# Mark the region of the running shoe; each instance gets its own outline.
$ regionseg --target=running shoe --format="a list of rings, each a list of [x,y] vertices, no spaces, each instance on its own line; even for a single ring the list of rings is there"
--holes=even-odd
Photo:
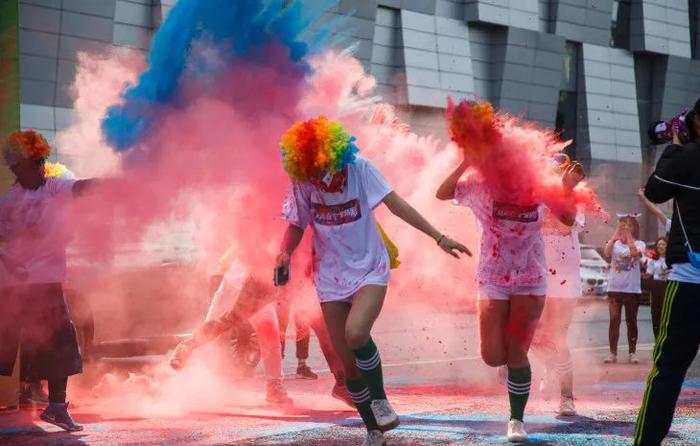
[[[604,359],[603,363],[608,364],[617,363],[617,356],[618,355],[611,353]]]
[[[507,383],[508,371],[507,366],[504,365],[497,368],[498,378],[498,383],[502,385],[506,385]]]
[[[379,430],[371,430],[367,432],[367,436],[365,440],[362,444],[362,446],[386,446],[386,442],[384,438],[383,433]]]
[[[352,400],[348,390],[344,383],[340,382],[336,382],[332,390],[331,395],[335,398],[343,402],[353,409],[356,407]]]
[[[274,379],[272,380],[268,380],[267,385],[267,392],[266,401],[271,404],[279,405],[283,405],[292,404],[293,400],[289,396],[286,391],[283,385],[281,380]]]
[[[175,371],[179,371],[183,369],[191,356],[195,349],[194,343],[189,340],[185,340],[178,344],[175,349],[170,359],[169,364]]]
[[[567,417],[572,416],[576,416],[576,411],[573,397],[568,397],[562,396],[560,402],[558,414],[561,416]]]
[[[636,353],[630,353],[629,355],[628,362],[631,364],[639,364],[640,362],[639,358],[637,357]]]
[[[40,419],[46,422],[57,426],[69,432],[79,431],[83,431],[83,426],[76,423],[74,421],[68,412],[67,409],[69,402],[64,403],[50,403],[40,415]]]
[[[299,365],[296,371],[296,375],[297,379],[317,380],[318,376],[306,365]]]
[[[383,433],[397,427],[400,423],[398,416],[386,399],[379,400],[373,400],[370,406],[379,428]]]
[[[527,433],[524,428],[524,424],[521,420],[511,419],[508,424],[507,438],[509,442],[518,443],[527,441],[528,437]]]

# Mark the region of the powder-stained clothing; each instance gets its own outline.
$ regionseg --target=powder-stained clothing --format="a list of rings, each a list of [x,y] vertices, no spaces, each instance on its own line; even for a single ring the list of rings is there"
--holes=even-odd
[[[52,284],[34,284],[11,288],[0,288],[0,363],[0,375],[11,376],[19,347],[24,360],[30,365],[28,377],[35,379],[57,379],[82,372],[82,357],[80,352],[74,327],[70,320],[62,288],[60,283]]]
[[[348,300],[364,285],[387,285],[390,275],[390,265],[386,247],[376,223],[373,211],[392,190],[385,178],[366,158],[358,157],[355,163],[347,165],[347,183],[340,192],[326,192],[307,182],[293,184],[286,198],[283,208],[283,216],[289,223],[302,229],[310,225],[313,231],[313,264],[314,280],[319,298],[321,302]]]
[[[545,256],[548,266],[547,297],[558,298],[578,298],[581,294],[581,275],[580,270],[581,252],[579,238],[579,233],[583,230],[585,223],[585,215],[577,212],[574,225],[570,227],[563,224],[550,212],[546,212],[544,231]]]
[[[641,254],[646,248],[644,242],[638,240],[633,243],[640,254],[640,256],[632,256],[630,247],[618,240],[613,244],[612,255],[612,262],[609,274],[608,292],[613,292],[632,293],[637,294],[641,293],[641,272],[640,267]]]
[[[249,319],[256,333],[259,343],[266,376],[267,380],[279,380],[283,379],[282,364],[282,355],[278,320],[273,303],[267,303]],[[246,282],[250,277],[249,271],[237,260],[233,260],[212,300],[206,316],[206,321],[219,320],[219,328],[216,333],[212,333],[212,338],[224,331],[234,328],[235,319],[227,317],[227,312],[231,310],[237,301]],[[271,296],[258,296],[262,299],[269,299]],[[275,290],[270,287],[273,295]]]
[[[545,287],[547,270],[542,232],[544,207],[541,203],[525,206],[501,202],[494,199],[480,174],[475,171],[470,171],[465,178],[457,183],[454,200],[455,204],[471,208],[477,220],[480,231],[480,258],[476,278],[479,285]]]
[[[64,220],[65,205],[71,198],[75,179],[49,177],[43,186],[35,190],[25,189],[17,183],[5,194],[0,199],[0,245],[4,245],[3,255],[26,273],[26,280],[22,280],[5,267],[6,263],[0,260],[0,283],[6,286],[14,286],[25,284],[63,283],[66,273],[66,246],[69,240],[69,236]]]

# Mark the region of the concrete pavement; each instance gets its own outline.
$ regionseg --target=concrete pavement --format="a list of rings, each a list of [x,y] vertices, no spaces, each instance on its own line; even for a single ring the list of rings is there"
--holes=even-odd
[[[221,380],[219,375],[203,373],[195,363],[191,369],[172,377],[159,368],[149,368],[161,382],[141,388],[123,388],[124,394],[97,400],[75,390],[72,397],[79,404],[74,411],[76,419],[85,424],[85,432],[70,434],[36,420],[31,410],[0,417],[0,444],[47,445],[87,444],[92,445],[136,444],[210,445],[227,444],[254,445],[359,445],[365,436],[355,413],[329,395],[332,382],[326,373],[317,381],[286,380],[286,385],[295,402],[291,407],[275,408],[265,404],[263,380]],[[404,314],[397,310],[382,316],[375,334],[382,351],[389,395],[402,420],[401,427],[387,434],[388,445],[503,444],[508,411],[506,388],[498,383],[493,370],[483,366],[477,355],[478,336],[474,316],[465,314],[439,315],[424,311],[418,323],[415,312]],[[578,306],[571,332],[576,372],[576,393],[579,416],[570,418],[555,417],[558,402],[556,388],[539,389],[542,367],[534,360],[533,394],[527,411],[526,421],[532,444],[571,445],[629,445],[650,362],[652,339],[647,307],[642,307],[640,314],[640,364],[602,365],[602,358],[607,352],[607,306],[596,302]],[[700,445],[700,367],[696,359],[685,385],[668,445]],[[323,363],[313,343],[311,365],[318,370],[323,370]],[[293,358],[287,358],[287,371],[293,370]],[[624,329],[620,351],[626,353]]]

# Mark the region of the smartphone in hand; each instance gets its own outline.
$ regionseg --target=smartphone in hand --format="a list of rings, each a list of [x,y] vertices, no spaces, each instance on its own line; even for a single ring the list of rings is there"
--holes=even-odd
[[[275,268],[274,275],[274,286],[283,286],[287,284],[289,280],[290,275],[289,266],[279,266]]]

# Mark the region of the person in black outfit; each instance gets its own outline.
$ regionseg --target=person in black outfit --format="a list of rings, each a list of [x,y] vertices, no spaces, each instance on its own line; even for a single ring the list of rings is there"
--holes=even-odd
[[[700,258],[700,205],[700,98],[694,106],[695,117],[688,124],[690,142],[681,146],[675,134],[674,143],[666,148],[645,187],[645,196],[655,204],[674,199],[672,222],[666,259],[671,270],[663,304],[661,323],[653,354],[653,367],[650,374],[636,426],[633,446],[659,446],[671,427],[676,403],[687,371],[697,354],[700,341]]]

